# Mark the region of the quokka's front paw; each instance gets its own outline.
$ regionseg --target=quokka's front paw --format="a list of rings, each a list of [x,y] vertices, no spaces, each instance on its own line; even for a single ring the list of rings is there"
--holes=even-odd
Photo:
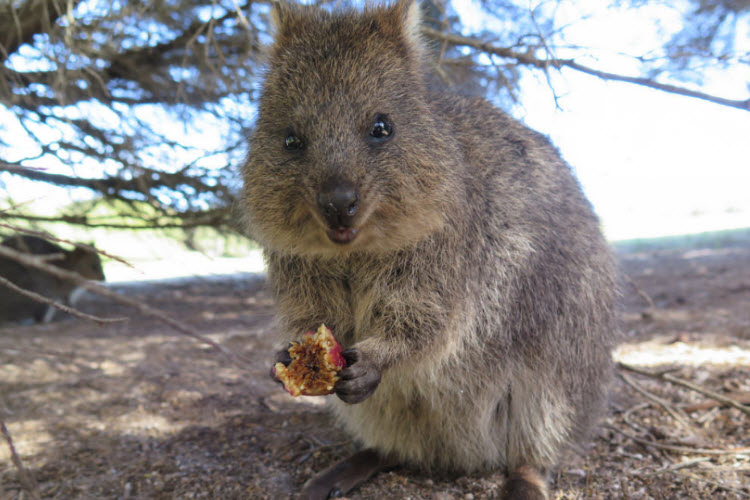
[[[276,352],[274,357],[275,361],[269,372],[271,379],[280,384],[283,385],[283,382],[278,379],[275,372],[275,363],[281,363],[285,366],[287,366],[291,363],[292,359],[289,353],[289,349],[293,344],[289,343],[286,349],[280,350]]]
[[[343,352],[347,367],[340,372],[339,379],[334,388],[335,392],[342,401],[352,404],[359,403],[370,397],[378,386],[381,380],[381,371],[367,356],[363,356],[361,352],[354,347]]]

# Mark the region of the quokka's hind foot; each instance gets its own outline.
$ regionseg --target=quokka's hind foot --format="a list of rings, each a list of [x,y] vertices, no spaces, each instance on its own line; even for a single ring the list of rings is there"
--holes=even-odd
[[[305,485],[300,495],[300,500],[321,500],[343,496],[367,480],[378,472],[396,465],[394,461],[385,459],[372,449],[365,449],[339,462],[310,479]]]
[[[501,500],[549,500],[547,483],[541,471],[533,466],[525,465],[517,468],[510,473],[503,488]]]

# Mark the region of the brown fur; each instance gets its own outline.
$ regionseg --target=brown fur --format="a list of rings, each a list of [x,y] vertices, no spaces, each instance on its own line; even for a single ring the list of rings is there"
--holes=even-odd
[[[70,271],[76,272],[86,278],[96,280],[105,280],[99,255],[83,246],[77,247],[70,251],[66,250],[54,243],[35,236],[21,235],[6,238],[0,244],[22,252],[37,255],[59,254],[59,258],[48,263]],[[76,287],[74,283],[54,277],[42,271],[30,268],[12,260],[0,256],[0,275],[24,289],[41,294],[57,301],[67,301]],[[0,322],[23,320],[31,318],[36,321],[42,321],[48,309],[47,305],[22,295],[0,285]],[[52,314],[47,313],[47,320],[51,319]]]
[[[243,210],[253,236],[265,247],[270,280],[278,297],[280,328],[289,340],[321,323],[328,324],[345,347],[355,347],[383,376],[373,395],[357,405],[334,401],[335,412],[345,427],[366,446],[415,466],[465,472],[500,467],[512,470],[526,463],[540,468],[556,466],[562,451],[582,439],[596,417],[610,377],[616,268],[590,206],[570,170],[549,142],[483,100],[427,91],[423,66],[424,45],[417,35],[418,6],[408,0],[392,6],[332,14],[313,7],[280,6],[276,15],[278,26],[244,178]],[[361,233],[346,246],[331,242],[314,200],[323,183],[333,176],[357,187],[361,199],[355,222]],[[386,114],[393,122],[394,138],[377,146],[368,142],[368,127],[377,114]],[[290,153],[282,147],[289,129],[304,139],[305,150]]]

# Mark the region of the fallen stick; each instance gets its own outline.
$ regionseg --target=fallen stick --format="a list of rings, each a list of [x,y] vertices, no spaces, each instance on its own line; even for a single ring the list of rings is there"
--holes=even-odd
[[[623,413],[622,419],[624,423],[633,429],[637,431],[644,431],[643,427],[642,427],[637,424],[633,423],[630,419],[630,417],[634,412],[639,411],[648,407],[652,404],[648,402],[644,402],[639,404],[632,407]]]
[[[638,295],[646,301],[649,310],[653,310],[657,308],[656,307],[653,301],[649,295],[642,289],[636,284],[632,278],[626,274],[623,275],[625,279],[635,290]]]
[[[738,409],[744,413],[750,416],[750,406],[746,406],[735,400],[718,393],[705,389],[692,383],[673,376],[669,373],[661,372],[656,373],[634,367],[620,362],[617,366],[624,370],[657,379],[669,381],[670,382],[692,390],[717,401]]]
[[[652,476],[661,474],[665,472],[672,472],[692,466],[698,463],[702,463],[713,459],[710,457],[697,457],[680,462],[672,464],[668,466],[646,474],[646,476]]]
[[[736,448],[725,450],[718,449],[692,448],[684,446],[679,446],[660,443],[639,438],[610,425],[605,425],[604,427],[622,435],[640,444],[671,451],[688,454],[719,455],[731,455],[750,454],[750,447],[740,448]]]
[[[3,435],[10,451],[12,461],[16,468],[17,469],[20,483],[30,496],[35,500],[41,500],[37,485],[33,478],[24,467],[22,462],[16,451],[11,435],[7,428],[4,420],[0,419],[0,431]]]
[[[158,310],[144,303],[117,293],[101,285],[92,282],[75,273],[47,264],[37,257],[21,252],[16,251],[10,248],[0,245],[0,255],[16,261],[24,265],[38,269],[54,276],[72,281],[81,287],[108,298],[116,302],[124,304],[134,308],[143,314],[156,318],[167,324],[179,333],[192,338],[210,346],[227,357],[231,361],[242,367],[247,368],[251,361],[243,356],[233,352],[200,334],[194,329]]]
[[[702,410],[708,410],[717,407],[725,406],[726,404],[722,402],[714,400],[709,400],[689,405],[681,406],[682,410],[686,412],[692,412]],[[741,392],[732,392],[727,394],[726,396],[744,405],[750,404],[750,392],[739,391]]]
[[[671,415],[678,423],[684,427],[690,427],[689,420],[688,422],[689,417],[665,400],[651,393],[629,377],[624,373],[620,373],[619,375],[623,381],[646,398],[656,403]]]
[[[678,474],[683,476],[688,477],[694,480],[704,482],[708,484],[729,492],[734,493],[741,496],[746,498],[750,498],[750,493],[742,490],[725,485],[717,481],[701,477],[697,475],[687,472],[678,472]]]

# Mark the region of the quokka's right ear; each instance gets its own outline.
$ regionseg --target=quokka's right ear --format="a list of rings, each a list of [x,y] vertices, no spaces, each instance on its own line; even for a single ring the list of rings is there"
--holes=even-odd
[[[418,0],[398,0],[392,8],[399,19],[401,23],[402,29],[407,39],[413,46],[421,48],[423,44],[420,34],[422,23],[421,7]]]
[[[284,35],[292,30],[296,20],[299,7],[284,0],[271,0],[271,25],[272,31],[277,39]]]
[[[425,61],[426,46],[421,34],[422,22],[421,7],[418,0],[398,0],[387,7],[374,9],[378,25],[381,30],[393,38],[401,41],[406,48],[413,61],[420,65]]]

